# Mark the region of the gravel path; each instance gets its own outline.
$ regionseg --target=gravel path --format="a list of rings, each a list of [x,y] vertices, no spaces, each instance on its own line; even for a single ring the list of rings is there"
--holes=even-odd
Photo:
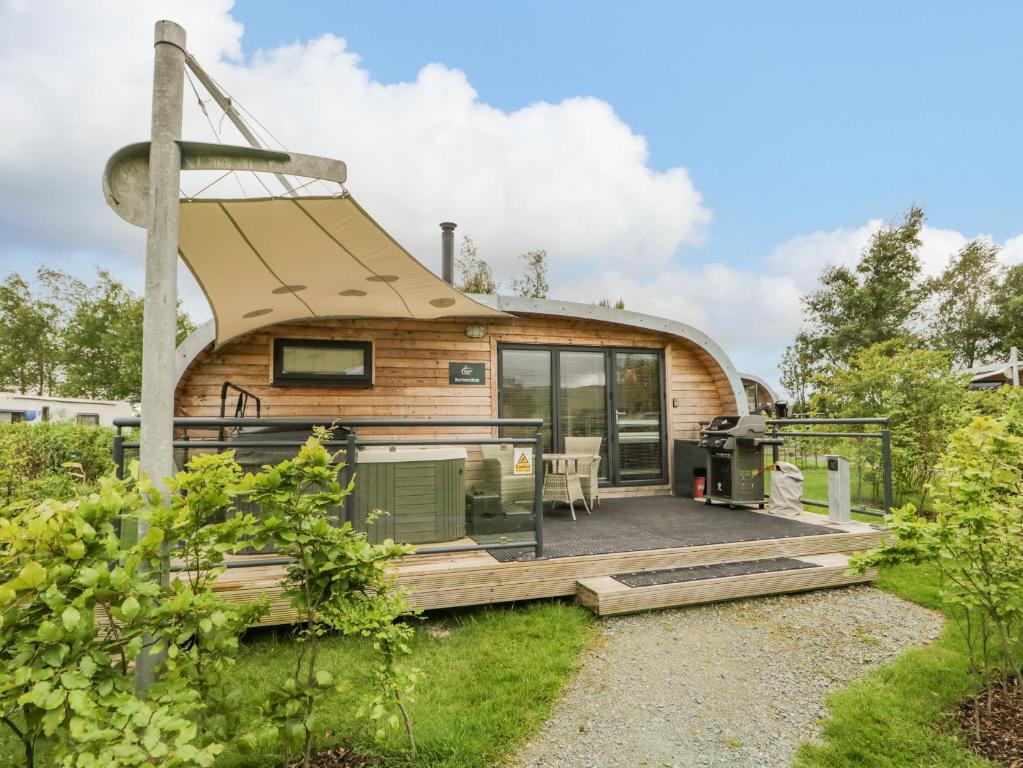
[[[625,768],[705,766],[772,768],[790,765],[799,742],[817,735],[816,721],[827,715],[825,695],[888,661],[908,646],[928,643],[941,633],[944,621],[936,614],[870,587],[849,588],[748,600],[604,619],[601,623],[601,638],[585,658],[577,678],[568,686],[553,715],[536,739],[524,748],[513,764],[519,768]]]

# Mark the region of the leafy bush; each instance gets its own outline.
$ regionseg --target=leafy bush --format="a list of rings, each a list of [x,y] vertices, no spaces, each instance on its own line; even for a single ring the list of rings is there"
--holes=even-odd
[[[934,514],[921,517],[911,504],[894,511],[889,522],[894,537],[877,550],[855,560],[857,567],[904,562],[932,564],[941,576],[944,600],[962,610],[953,612],[978,666],[973,671],[979,677],[1021,677],[1023,638],[1023,390],[1015,389],[981,401],[984,409],[1002,408],[996,417],[981,414],[953,433],[935,472],[931,488]]]
[[[231,453],[195,456],[169,483],[170,505],[152,508],[149,512],[149,528],[136,549],[157,569],[164,555],[164,542],[175,542],[174,556],[184,566],[179,577],[171,581],[149,619],[156,642],[149,652],[163,655],[160,680],[153,690],[156,695],[195,695],[198,705],[194,719],[201,738],[206,741],[254,738],[261,724],[243,720],[240,710],[241,693],[230,675],[237,659],[240,633],[269,610],[266,600],[240,605],[227,602],[214,592],[213,583],[224,570],[225,555],[246,547],[248,537],[258,532],[258,524],[252,515],[230,514],[231,496],[243,473]],[[143,489],[152,499],[158,492],[144,484]]]
[[[318,698],[334,684],[334,674],[317,662],[317,640],[329,630],[371,638],[381,655],[376,678],[406,716],[401,697],[412,681],[396,660],[407,651],[411,628],[400,619],[410,612],[385,566],[407,550],[390,542],[375,547],[348,525],[333,527],[328,513],[352,490],[338,486],[336,461],[315,437],[293,459],[244,478],[231,453],[195,457],[169,483],[169,506],[160,504],[160,492],[143,478],[133,483],[102,476],[93,489],[68,500],[21,501],[0,518],[0,721],[21,744],[26,767],[33,768],[44,750],[49,764],[73,768],[132,768],[157,764],[171,768],[207,768],[229,739],[243,749],[273,735],[301,747],[308,763]],[[234,605],[212,590],[227,555],[250,544],[271,539],[294,560],[284,580],[285,593],[304,620],[297,634],[302,651],[296,673],[271,700],[262,718],[244,710],[233,672],[242,631],[266,610],[266,604]],[[136,693],[130,667],[143,654],[157,654],[159,680],[142,694]],[[117,535],[115,523],[135,521],[142,514],[149,522],[143,539],[127,547]],[[183,568],[165,587],[153,575],[171,546]],[[262,523],[233,509],[236,495],[258,501],[267,513]],[[384,717],[384,702],[377,700],[371,714]]]
[[[135,698],[129,666],[141,650],[144,636],[151,631],[150,620],[161,597],[159,583],[139,576],[139,559],[122,551],[114,526],[115,518],[141,508],[142,497],[110,477],[102,479],[96,492],[68,502],[46,500],[30,506],[0,524],[0,719],[22,744],[26,767],[36,766],[39,746],[46,745],[52,761],[76,768],[149,765],[204,766],[212,764],[217,745],[195,746],[195,697],[173,692],[145,701]]]
[[[394,699],[402,715],[413,753],[415,748],[410,722],[400,692],[410,687],[412,679],[396,662],[401,655],[409,653],[408,639],[411,629],[402,619],[411,612],[386,566],[411,550],[388,540],[378,546],[369,544],[365,534],[354,530],[349,522],[336,527],[330,515],[353,489],[354,481],[344,488],[337,482],[337,455],[330,454],[321,441],[330,433],[321,432],[302,447],[294,460],[287,460],[256,475],[246,475],[240,494],[259,504],[263,514],[263,534],[274,542],[279,553],[292,557],[284,581],[284,593],[302,621],[295,634],[301,646],[295,672],[270,699],[265,712],[278,731],[287,750],[300,750],[302,767],[310,765],[313,738],[318,729],[316,706],[326,691],[336,687],[334,675],[318,663],[319,639],[331,629],[344,635],[371,637],[383,657],[376,674],[383,694],[371,706],[371,716],[378,719],[385,717],[385,697]]]
[[[77,482],[93,483],[113,470],[112,451],[114,431],[106,428],[56,422],[40,424],[21,423],[0,425],[0,507],[18,500],[53,498],[65,500],[72,498]]]

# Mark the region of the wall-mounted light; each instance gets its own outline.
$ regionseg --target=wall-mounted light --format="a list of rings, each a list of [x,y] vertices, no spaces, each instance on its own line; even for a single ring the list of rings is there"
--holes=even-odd
[[[482,338],[486,335],[487,329],[485,326],[477,326],[467,326],[465,330],[465,335],[469,338],[477,339]]]

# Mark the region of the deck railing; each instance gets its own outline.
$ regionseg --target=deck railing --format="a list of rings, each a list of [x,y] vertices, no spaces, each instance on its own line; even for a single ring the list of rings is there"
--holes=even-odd
[[[191,417],[174,418],[174,427],[177,435],[172,444],[174,450],[182,452],[184,464],[193,451],[240,449],[298,449],[317,426],[332,430],[334,438],[323,443],[326,447],[344,451],[345,460],[341,470],[341,482],[347,484],[358,471],[360,449],[369,447],[406,446],[473,446],[494,445],[531,446],[533,455],[532,538],[512,541],[500,536],[493,542],[431,546],[416,546],[415,554],[421,555],[532,547],[537,558],[543,557],[543,489],[544,473],[542,419],[350,419]],[[531,437],[414,437],[415,431],[438,428],[488,428],[500,434],[504,429],[533,429]],[[140,428],[141,418],[134,417],[114,419],[116,431],[113,444],[114,462],[120,477],[124,476],[126,452],[139,449],[139,440],[125,436],[124,430]],[[294,436],[273,438],[270,431],[266,439],[236,439],[245,429],[288,429],[303,433],[301,439]],[[229,562],[228,568],[259,566],[285,563],[288,559],[270,557]],[[354,492],[346,497],[342,517],[354,525],[358,517],[358,494]],[[401,436],[360,438],[360,430],[381,429],[401,429]],[[189,433],[196,431],[205,433],[198,436]]]
[[[882,517],[888,514],[894,503],[891,446],[891,435],[889,419],[880,417],[864,417],[862,418],[795,418],[767,419],[767,425],[772,429],[768,434],[773,438],[847,439],[880,441],[883,497],[883,509],[879,510],[861,506],[853,507],[851,511],[868,516]],[[883,428],[876,431],[781,431],[786,427],[792,426],[879,426]],[[829,505],[826,501],[803,498],[801,503],[826,509]],[[777,463],[779,456],[779,447],[776,443],[772,448],[772,460]]]

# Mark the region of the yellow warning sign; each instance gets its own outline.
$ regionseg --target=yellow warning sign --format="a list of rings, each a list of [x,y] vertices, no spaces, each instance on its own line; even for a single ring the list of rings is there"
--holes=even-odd
[[[531,448],[517,447],[514,450],[514,458],[513,473],[516,475],[529,475],[533,473],[532,463]]]

